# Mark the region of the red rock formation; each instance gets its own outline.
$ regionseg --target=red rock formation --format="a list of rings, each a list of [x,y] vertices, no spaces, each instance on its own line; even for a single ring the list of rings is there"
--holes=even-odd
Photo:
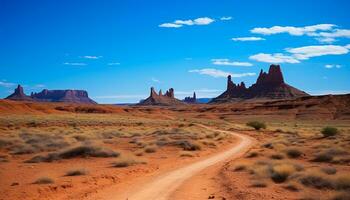
[[[194,91],[193,96],[193,97],[188,96],[190,97],[185,97],[185,99],[183,101],[187,103],[194,104],[192,103],[197,103],[196,94]]]
[[[12,100],[23,101],[32,101],[32,98],[31,97],[24,94],[24,91],[22,86],[20,85],[18,85],[16,89],[15,88],[14,93],[5,98],[6,99]]]
[[[153,87],[151,87],[151,89],[150,96],[146,99],[141,101],[138,105],[157,105],[164,106],[179,105],[184,104],[183,102],[179,100],[174,97],[174,89],[172,88],[166,91],[167,92],[163,95],[161,90],[160,89],[159,94],[156,93]]]
[[[13,94],[12,94],[5,99],[7,99],[21,101],[28,101],[49,102],[66,102],[79,103],[83,103],[96,104],[96,102],[95,102],[88,97],[88,93],[86,91],[82,90],[49,90],[45,89],[38,93],[31,93],[31,97],[24,94],[23,88],[19,85],[18,85]]]
[[[257,98],[278,99],[286,99],[304,96],[308,96],[308,94],[293,87],[285,83],[281,69],[279,65],[271,65],[269,69],[268,73],[264,72],[261,70],[258,78],[255,84],[248,88],[247,89],[243,81],[242,83],[237,85],[232,82],[230,74],[228,77],[227,84],[227,90],[218,97],[213,99],[212,102],[226,102],[234,100],[249,99]]]

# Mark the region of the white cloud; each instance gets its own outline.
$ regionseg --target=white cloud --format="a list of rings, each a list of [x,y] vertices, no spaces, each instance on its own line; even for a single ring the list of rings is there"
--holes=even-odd
[[[196,25],[206,25],[210,24],[215,21],[214,19],[207,17],[200,17],[202,18],[184,20],[175,20],[174,22],[168,23],[164,23],[159,25],[159,27],[168,28],[179,28],[185,25],[189,26]]]
[[[317,91],[312,91],[308,92],[309,94],[314,95],[325,95],[334,94],[332,95],[339,94],[349,94],[350,92],[350,90],[321,90]]]
[[[247,62],[241,62],[231,61],[228,59],[212,59],[211,62],[212,60],[212,64],[217,65],[233,66],[254,66],[251,63]]]
[[[208,17],[201,17],[203,18],[198,18],[194,20],[194,24],[199,25],[207,25],[215,21],[215,20]]]
[[[160,80],[159,80],[155,78],[151,78],[151,79],[153,82],[160,83]]]
[[[118,62],[111,62],[113,63],[109,63],[106,65],[112,66],[116,65],[120,65],[120,63]]]
[[[233,41],[257,41],[266,40],[264,38],[258,37],[238,37],[236,38],[232,38]]]
[[[315,39],[322,43],[332,43],[336,41],[336,39],[329,37],[319,37],[321,38],[317,38]]]
[[[221,70],[209,68],[204,68],[206,69],[197,69],[191,70],[188,72],[194,73],[198,73],[204,75],[208,75],[216,78],[223,77],[228,77],[226,76],[231,75],[233,77],[240,78],[238,77],[253,76],[257,75],[254,73],[247,73],[235,74],[228,72],[223,71]]]
[[[343,46],[333,45],[320,45],[316,46],[307,46],[295,48],[287,48],[286,51],[293,54],[293,58],[294,57],[299,60],[303,60],[308,59],[312,57],[315,57],[329,55],[339,55],[346,54],[350,51],[345,47]]]
[[[316,24],[318,25],[306,26],[302,27],[286,26],[275,26],[268,28],[255,28],[250,31],[253,33],[266,35],[270,35],[283,33],[287,33],[291,35],[297,36],[308,35],[312,34],[311,35],[317,31],[325,31],[330,30],[337,25],[331,24]]]
[[[16,84],[14,83],[12,83],[4,81],[0,81],[0,86],[8,88],[11,87],[16,86]]]
[[[337,64],[329,64],[325,65],[325,68],[329,69],[334,68],[338,68],[338,69],[342,67],[341,65]]]
[[[103,57],[101,56],[94,56],[89,55],[85,56],[82,56],[82,58],[91,59],[99,59]]]
[[[350,44],[347,45],[343,47],[346,47],[344,48],[350,49]]]
[[[256,54],[249,57],[250,59],[255,60],[260,62],[273,63],[299,63],[301,62],[292,56],[284,55],[280,53],[271,54],[259,53],[260,54]]]
[[[224,16],[220,18],[220,20],[225,21],[232,20],[232,17],[230,16]]]
[[[66,65],[77,66],[84,66],[88,64],[84,63],[76,63],[66,62],[62,64]]]
[[[159,27],[168,28],[179,28],[183,26],[181,24],[167,23],[162,23],[164,24],[160,24]]]
[[[339,37],[350,38],[350,30],[348,29],[335,29],[334,31],[330,32],[322,32],[315,34],[315,35],[328,38],[337,38]]]

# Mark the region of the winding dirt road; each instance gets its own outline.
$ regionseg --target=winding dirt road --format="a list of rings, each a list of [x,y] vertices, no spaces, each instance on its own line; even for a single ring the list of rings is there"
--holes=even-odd
[[[132,194],[127,194],[125,199],[130,200],[167,200],[176,189],[181,186],[183,182],[189,179],[196,174],[209,167],[229,159],[237,158],[246,152],[253,143],[253,141],[250,137],[232,132],[214,129],[206,126],[201,126],[211,130],[229,133],[238,138],[238,141],[235,146],[226,151],[206,159],[172,171],[158,177],[138,190],[133,192]]]

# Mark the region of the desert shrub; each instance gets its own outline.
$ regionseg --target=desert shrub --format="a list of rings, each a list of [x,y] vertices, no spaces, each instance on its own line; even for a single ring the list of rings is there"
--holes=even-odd
[[[54,183],[54,180],[52,178],[48,177],[42,177],[38,178],[35,182],[34,180],[33,184],[50,184]]]
[[[252,187],[257,187],[262,188],[263,187],[267,187],[267,184],[265,182],[256,180],[254,181],[252,181],[251,186]]]
[[[289,158],[297,158],[301,156],[302,154],[302,153],[299,149],[293,148],[288,148],[290,149],[286,149],[286,153]]]
[[[243,164],[239,164],[234,167],[234,171],[243,171],[247,169],[247,165]]]
[[[78,176],[85,175],[87,174],[87,170],[85,169],[72,169],[74,170],[70,170],[66,172],[65,176]]]
[[[123,156],[121,157],[116,161],[112,163],[113,168],[114,167],[121,168],[126,167],[137,164],[146,164],[146,162],[140,160],[132,156]]]
[[[338,133],[339,132],[337,128],[328,126],[329,127],[324,127],[321,131],[321,132],[324,137],[328,137],[337,135]]]
[[[273,149],[273,144],[271,143],[266,143],[262,145],[262,147],[270,149]]]
[[[148,153],[155,153],[157,150],[155,146],[146,146],[145,148],[145,152]]]
[[[65,159],[69,159],[79,157],[87,158],[88,157],[116,157],[120,155],[121,154],[112,150],[99,147],[86,145],[81,145],[83,146],[79,146],[67,149],[57,153],[50,153],[44,156],[41,155],[33,157],[30,160],[24,161],[28,163],[47,162],[51,162],[56,160]]]
[[[215,142],[208,140],[204,140],[200,141],[203,142],[201,143],[207,146],[215,147],[216,146]]]
[[[312,158],[312,161],[317,162],[331,162],[333,159],[333,155],[326,152],[322,152],[317,154],[316,154],[314,158],[313,160]]]
[[[343,191],[341,192],[336,193],[329,199],[334,200],[349,200],[350,198],[350,192],[346,191]]]
[[[321,168],[321,171],[325,173],[326,174],[331,175],[336,174],[337,170],[336,168],[330,167],[325,167]]]
[[[31,154],[36,152],[39,151],[35,148],[29,145],[25,144],[19,144],[21,145],[17,145],[11,148],[11,150],[10,154],[17,155],[27,154]]]
[[[184,149],[182,150],[188,151],[192,151],[201,150],[201,146],[198,143],[187,140],[178,140],[180,141],[175,141],[171,143],[175,145],[175,146],[179,146],[180,147]]]
[[[263,122],[255,121],[251,121],[247,123],[246,124],[246,125],[255,129],[255,130],[266,129],[266,124]]]
[[[296,183],[287,183],[287,184],[282,187],[286,189],[287,189],[287,190],[295,192],[299,191],[299,188]]]
[[[184,151],[186,152],[181,152],[180,155],[180,157],[194,157],[194,154],[190,152]]]
[[[280,164],[272,167],[271,179],[276,183],[281,183],[286,181],[289,176],[293,174],[296,170],[295,166],[294,166],[290,164]]]
[[[326,188],[330,189],[333,187],[332,182],[332,181],[330,178],[323,174],[315,172],[311,172],[304,175],[299,179],[302,184],[309,187],[313,187],[318,189],[322,189]]]
[[[258,155],[259,154],[255,151],[251,151],[253,152],[249,152],[246,157],[249,158],[257,157]]]
[[[335,189],[342,190],[350,190],[350,174],[339,174],[338,176],[334,178],[333,183]]]
[[[282,154],[274,153],[276,154],[272,154],[270,157],[270,158],[278,160],[284,159],[284,156]]]

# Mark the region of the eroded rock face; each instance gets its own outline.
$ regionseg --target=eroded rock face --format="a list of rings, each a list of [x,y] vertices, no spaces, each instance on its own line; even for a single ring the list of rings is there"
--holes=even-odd
[[[32,98],[29,96],[25,95],[23,88],[21,85],[18,85],[16,89],[15,88],[14,93],[5,98],[6,99],[12,100],[23,101],[32,101]]]
[[[247,89],[243,81],[242,83],[236,85],[232,80],[231,76],[229,74],[227,81],[227,90],[218,97],[213,99],[212,102],[226,102],[234,100],[247,99],[259,98],[274,99],[287,99],[304,96],[309,96],[308,94],[293,87],[285,83],[284,80],[280,65],[271,65],[267,73],[262,70],[259,75],[255,84],[248,88]]]
[[[95,102],[88,97],[88,93],[86,91],[82,90],[49,90],[45,89],[38,93],[33,93],[32,92],[30,96],[25,95],[23,89],[20,85],[15,89],[14,93],[7,97],[6,99],[15,100],[29,101],[48,102],[64,102],[79,103],[83,103],[96,104],[96,102]]]
[[[196,94],[194,91],[192,98],[191,96],[187,97],[184,98],[186,99],[182,100],[187,103],[194,104],[192,103],[197,103]]]
[[[57,102],[64,102],[81,103],[85,103],[96,104],[96,102],[95,102],[88,97],[88,93],[86,91],[82,90],[49,90],[45,89],[41,92],[32,94],[31,96],[32,98],[40,101]]]
[[[172,88],[166,91],[166,92],[163,96],[161,89],[158,94],[155,91],[153,87],[151,87],[150,94],[150,96],[146,99],[141,101],[138,105],[157,105],[164,106],[179,105],[184,104],[183,102],[175,98],[174,93],[174,89]]]

